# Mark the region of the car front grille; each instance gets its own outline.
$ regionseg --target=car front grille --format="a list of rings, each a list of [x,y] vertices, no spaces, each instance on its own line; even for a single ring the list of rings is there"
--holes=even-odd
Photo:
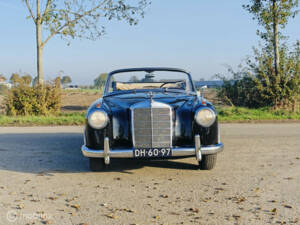
[[[153,107],[153,104],[151,104],[147,107],[141,106],[143,107],[137,107],[132,109],[132,120],[133,143],[135,148],[154,148],[171,147],[172,139],[172,123],[171,116],[172,114],[171,107],[167,105],[162,103],[158,103],[158,106]]]

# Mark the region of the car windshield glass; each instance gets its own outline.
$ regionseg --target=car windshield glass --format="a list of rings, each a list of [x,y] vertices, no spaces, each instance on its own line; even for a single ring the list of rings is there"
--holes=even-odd
[[[143,71],[132,71],[130,72],[125,72],[113,74],[108,81],[108,88],[107,90],[109,93],[119,91],[138,90],[161,89],[172,90],[170,89],[176,90],[191,91],[193,90],[191,82],[189,76],[185,73],[181,72],[165,71],[155,71],[150,73]]]

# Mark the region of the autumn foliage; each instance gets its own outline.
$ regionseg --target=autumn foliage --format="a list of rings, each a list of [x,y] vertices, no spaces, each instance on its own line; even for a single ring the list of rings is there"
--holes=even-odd
[[[36,115],[57,115],[60,111],[61,100],[60,81],[56,80],[55,82],[42,85],[39,85],[32,87],[23,82],[17,83],[9,92],[5,100],[6,114],[11,116]]]

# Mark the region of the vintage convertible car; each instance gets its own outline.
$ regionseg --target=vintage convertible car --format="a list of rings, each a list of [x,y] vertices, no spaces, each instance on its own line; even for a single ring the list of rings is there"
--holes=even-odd
[[[211,169],[216,165],[217,153],[222,152],[223,146],[220,140],[220,136],[217,119],[217,114],[212,104],[206,100],[202,96],[198,96],[190,74],[182,69],[166,68],[134,68],[117,70],[108,74],[103,96],[90,106],[86,115],[86,122],[84,134],[84,144],[81,149],[84,156],[88,157],[90,161],[90,170],[99,171],[109,164],[112,158],[160,159],[195,157],[200,169]]]

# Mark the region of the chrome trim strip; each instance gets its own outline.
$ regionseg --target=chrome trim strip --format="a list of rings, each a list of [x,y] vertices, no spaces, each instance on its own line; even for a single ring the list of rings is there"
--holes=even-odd
[[[201,161],[202,160],[201,147],[201,142],[199,134],[198,134],[196,135],[195,136],[195,153],[197,161]]]
[[[86,127],[84,127],[83,137],[84,145],[86,145]]]
[[[110,150],[109,143],[109,139],[110,138],[106,137],[104,139],[104,152],[103,157],[104,155],[104,161],[106,165],[110,164]]]
[[[133,158],[133,149],[115,149],[109,151],[109,157],[112,158]],[[195,156],[195,148],[172,148],[172,156],[176,157],[180,157],[191,156],[191,157]],[[215,154],[223,151],[224,146],[223,143],[220,143],[215,145],[209,146],[201,146],[201,153],[202,155]],[[96,150],[90,149],[84,145],[83,145],[81,149],[82,152],[85,157],[87,157],[104,158],[104,150]]]

